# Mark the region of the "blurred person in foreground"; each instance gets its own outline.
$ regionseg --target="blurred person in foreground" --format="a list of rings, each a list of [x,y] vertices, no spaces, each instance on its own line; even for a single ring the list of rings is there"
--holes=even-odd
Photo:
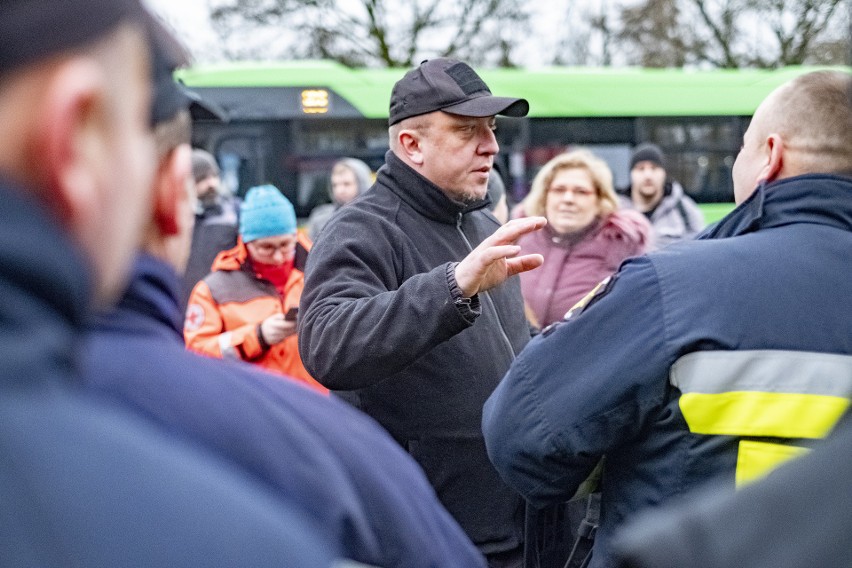
[[[586,150],[577,150],[555,156],[536,174],[530,193],[524,201],[526,214],[544,216],[549,222],[543,230],[522,237],[518,243],[524,253],[539,253],[545,258],[541,269],[521,274],[523,296],[535,317],[537,326],[544,327],[563,318],[570,308],[605,278],[615,272],[623,260],[645,253],[651,238],[651,226],[642,216],[632,211],[620,209],[613,187],[611,171],[606,163]]]
[[[305,369],[298,350],[296,316],[304,283],[304,265],[310,246],[310,241],[298,232],[294,208],[275,186],[263,185],[249,189],[241,206],[240,219],[240,237],[236,246],[219,254],[213,262],[211,273],[195,286],[188,301],[184,330],[187,347],[196,352],[216,357],[249,361],[265,369],[302,382],[324,393],[328,390],[315,381]]]
[[[330,399],[300,385],[260,371],[247,363],[215,360],[186,351],[181,332],[183,317],[179,304],[179,273],[186,261],[193,221],[194,195],[187,185],[189,166],[189,122],[184,91],[170,77],[176,62],[161,57],[157,94],[158,124],[155,130],[160,163],[154,181],[154,208],[147,219],[142,246],[135,262],[132,279],[118,306],[99,315],[82,349],[87,389],[109,399],[132,407],[177,436],[199,443],[263,483],[276,497],[292,504],[315,523],[315,534],[333,544],[343,557],[374,566],[422,568],[484,566],[483,558],[449,514],[443,509],[418,466],[375,422],[343,402]]]
[[[330,178],[330,195],[332,202],[317,206],[312,211],[307,222],[308,237],[315,242],[321,231],[333,214],[353,200],[368,189],[372,183],[372,173],[368,165],[360,160],[353,158],[343,158],[333,165]]]
[[[312,533],[307,520],[252,479],[211,454],[168,435],[124,405],[105,402],[80,389],[79,341],[93,305],[104,307],[113,302],[123,286],[131,256],[149,210],[154,161],[151,124],[148,34],[166,34],[137,1],[127,0],[6,0],[0,4],[0,236],[3,243],[0,259],[0,465],[0,565],[17,567],[214,566],[329,566],[333,548]]]
[[[639,511],[652,508],[719,478],[730,488],[754,481],[785,460],[801,454],[831,430],[852,397],[852,302],[848,256],[852,246],[852,114],[847,99],[849,73],[824,71],[801,75],[773,91],[757,108],[732,171],[737,208],[698,240],[682,242],[625,262],[616,274],[564,320],[529,343],[485,406],[483,425],[490,457],[506,481],[537,507],[568,500],[593,487],[601,467],[601,515],[591,559],[592,567],[613,566],[612,534]]]
[[[848,568],[852,563],[852,543],[849,538],[849,528],[852,521],[852,496],[848,489],[852,466],[852,413],[847,413],[830,437],[810,454],[780,467],[762,480],[733,493],[729,487],[713,486],[682,498],[668,506],[642,513],[617,534],[614,542],[619,568],[727,568],[745,566],[752,568],[799,568],[813,566],[824,568]]]
[[[487,185],[498,146],[494,132],[496,115],[523,116],[529,111],[526,100],[493,96],[481,78],[466,63],[442,58],[427,61],[403,75],[391,93],[389,128],[390,150],[374,184],[365,194],[332,216],[308,259],[298,342],[306,365],[317,379],[377,419],[422,467],[442,502],[494,567],[518,566],[522,563],[523,507],[520,497],[503,483],[487,459],[480,426],[482,405],[529,338],[517,274],[541,265],[541,256],[521,255],[515,242],[522,234],[542,228],[546,221],[536,216],[501,225],[485,210]]]
[[[654,232],[654,245],[659,248],[677,241],[694,237],[704,228],[703,214],[696,204],[686,193],[679,183],[668,176],[663,152],[657,145],[650,143],[642,143],[635,148],[630,159],[630,176],[631,184],[620,198],[622,206],[627,209],[633,209],[645,215],[652,225]]]
[[[184,305],[195,285],[210,273],[212,264],[218,254],[237,245],[240,201],[223,188],[220,169],[214,156],[203,149],[195,148],[192,152],[191,172],[196,196],[196,212],[189,256],[183,276],[184,289],[182,301]]]

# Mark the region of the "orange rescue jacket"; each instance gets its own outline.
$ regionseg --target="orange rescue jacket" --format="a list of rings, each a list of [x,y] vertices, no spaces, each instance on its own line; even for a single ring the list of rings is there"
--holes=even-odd
[[[184,335],[187,347],[195,352],[219,358],[236,358],[254,363],[268,370],[294,378],[326,394],[328,390],[312,378],[303,365],[298,350],[298,338],[295,334],[265,349],[258,336],[259,325],[268,317],[276,313],[284,313],[292,307],[298,307],[304,284],[304,263],[311,244],[307,238],[299,232],[294,267],[285,287],[285,297],[280,297],[272,283],[257,277],[246,263],[248,251],[240,239],[236,247],[219,253],[213,263],[212,272],[195,286],[189,298],[184,327]]]

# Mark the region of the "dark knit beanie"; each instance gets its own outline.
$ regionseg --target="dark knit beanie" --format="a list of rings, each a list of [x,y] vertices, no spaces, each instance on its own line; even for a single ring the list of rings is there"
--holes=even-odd
[[[654,163],[664,169],[665,169],[665,164],[663,152],[657,145],[650,143],[643,143],[636,147],[630,159],[630,169],[633,169],[637,163],[644,161],[649,161]]]

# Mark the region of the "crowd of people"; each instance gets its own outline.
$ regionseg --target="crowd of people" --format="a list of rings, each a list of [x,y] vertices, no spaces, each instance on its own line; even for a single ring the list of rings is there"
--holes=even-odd
[[[525,99],[495,95],[469,64],[449,58],[428,59],[399,78],[389,98],[389,152],[377,173],[355,158],[342,158],[329,172],[331,204],[317,208],[303,227],[280,187],[259,184],[238,198],[223,185],[214,155],[191,147],[191,106],[204,103],[172,78],[190,56],[138,0],[11,0],[0,4],[0,227],[5,238],[0,263],[0,453],[0,564],[12,566],[208,566],[544,568],[530,560],[529,511],[579,502],[594,493],[595,542],[582,563],[592,567],[847,566],[852,556],[845,534],[852,508],[843,488],[851,467],[852,339],[846,252],[852,248],[852,74],[826,70],[802,75],[775,89],[756,110],[733,169],[736,210],[709,228],[679,183],[669,177],[661,148],[640,143],[630,155],[630,188],[617,192],[608,163],[584,148],[567,151],[544,164],[510,220],[505,186],[496,171],[496,116],[523,117],[530,111]]]

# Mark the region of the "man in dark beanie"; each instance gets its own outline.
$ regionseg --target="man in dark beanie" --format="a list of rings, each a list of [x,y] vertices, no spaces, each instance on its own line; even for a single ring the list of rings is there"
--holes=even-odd
[[[332,554],[301,518],[254,481],[208,452],[164,432],[127,405],[110,403],[82,389],[84,373],[79,366],[80,338],[94,307],[110,306],[124,287],[132,255],[153,205],[151,186],[156,162],[152,131],[150,34],[164,33],[136,0],[3,0],[0,11],[0,240],[0,440],[0,565],[22,567],[205,566],[328,566]]]
[[[203,149],[193,149],[192,154],[192,172],[197,200],[195,224],[192,236],[190,255],[183,278],[183,302],[185,303],[195,285],[211,272],[211,266],[215,258],[221,251],[233,248],[237,243],[240,202],[225,191],[222,185],[219,167],[213,155]]]
[[[681,185],[667,176],[664,153],[656,144],[644,143],[636,147],[631,157],[630,164],[631,185],[627,194],[621,197],[622,205],[644,213],[653,226],[656,246],[662,247],[676,241],[694,236],[704,227],[703,215],[693,200],[686,195]]]

